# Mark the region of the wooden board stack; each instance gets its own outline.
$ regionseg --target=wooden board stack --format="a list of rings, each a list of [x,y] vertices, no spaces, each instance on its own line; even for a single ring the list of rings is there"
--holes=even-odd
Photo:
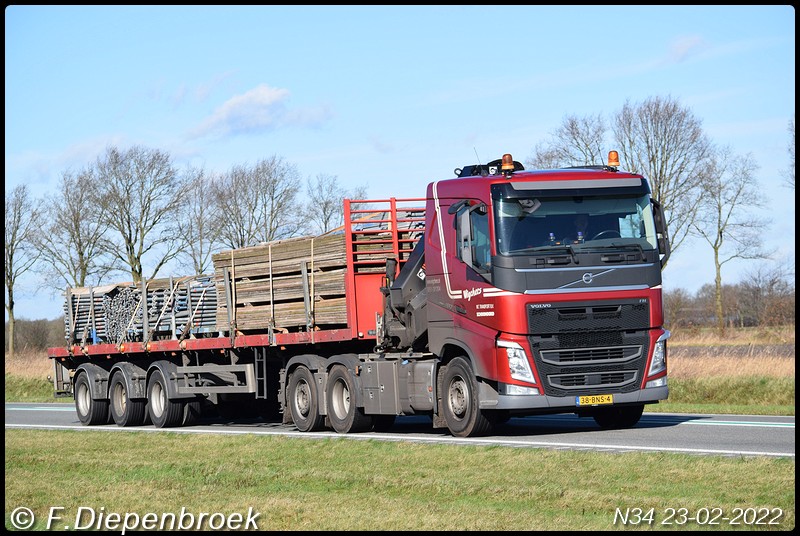
[[[239,332],[265,332],[271,327],[281,331],[296,331],[308,329],[312,326],[325,327],[341,326],[347,323],[345,297],[346,249],[344,234],[332,234],[313,237],[305,237],[275,241],[261,245],[224,251],[212,256],[217,284],[218,307],[217,312],[217,326],[224,331],[232,322]],[[229,311],[228,299],[236,306]]]

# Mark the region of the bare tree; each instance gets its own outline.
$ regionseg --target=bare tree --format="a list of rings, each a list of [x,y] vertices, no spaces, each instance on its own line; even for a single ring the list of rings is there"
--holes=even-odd
[[[795,316],[794,297],[794,285],[793,266],[779,263],[767,266],[759,265],[749,270],[739,285],[740,289],[742,306],[742,314],[756,325],[767,326],[785,325],[794,323]]]
[[[538,144],[534,150],[534,154],[524,163],[531,169],[548,169],[572,166],[592,165],[605,163],[605,156],[603,150],[606,127],[601,115],[584,117],[570,116],[564,117],[561,125],[552,134],[551,139],[547,142]]]
[[[364,199],[366,195],[366,187],[360,186],[348,191],[339,185],[337,176],[320,174],[312,182],[310,178],[307,182],[307,195],[306,212],[311,232],[319,234],[325,233],[343,225],[344,221],[344,198]]]
[[[241,165],[233,166],[230,171],[213,184],[214,198],[219,211],[225,217],[219,218],[220,230],[219,238],[224,245],[234,249],[294,236],[302,229],[305,219],[296,197],[300,189],[300,178],[295,166],[288,164],[276,156],[258,162],[252,167]]]
[[[15,288],[20,278],[34,266],[40,256],[40,252],[35,246],[35,240],[37,233],[41,233],[42,209],[43,201],[30,196],[27,186],[23,184],[16,187],[10,193],[6,192],[5,207],[5,281],[6,297],[5,306],[8,317],[8,324],[7,345],[9,354],[13,356],[15,351],[15,318],[14,314],[15,302]]]
[[[247,168],[243,165],[234,165],[231,169],[217,180],[212,182],[213,198],[217,213],[225,216],[218,221],[219,238],[224,245],[234,249],[254,245],[257,241],[257,237],[259,222],[258,217],[259,213],[258,206],[259,198]]]
[[[305,226],[306,215],[297,210],[303,205],[297,201],[297,196],[301,188],[301,178],[296,166],[286,162],[281,158],[274,156],[269,159],[259,161],[253,170],[258,182],[266,187],[261,191],[263,201],[261,207],[265,224],[264,233],[260,239],[265,242],[297,236]]]
[[[159,150],[135,146],[124,152],[112,146],[97,162],[98,185],[93,198],[101,210],[101,222],[108,226],[120,243],[115,251],[117,261],[129,271],[135,283],[142,281],[146,264],[153,269],[148,279],[154,278],[160,269],[180,253],[176,246],[179,241],[176,216],[179,205],[185,198],[184,183],[174,167],[168,154]]]
[[[673,253],[678,250],[690,233],[696,216],[701,189],[700,182],[711,151],[711,145],[701,126],[701,122],[687,109],[671,98],[653,97],[635,105],[627,102],[615,117],[613,131],[620,155],[622,168],[645,176],[650,182],[654,198],[660,202],[664,209]]]
[[[214,203],[213,186],[213,178],[202,168],[187,168],[185,179],[187,183],[184,201],[180,204],[177,225],[177,230],[182,243],[180,257],[182,266],[190,270],[192,274],[203,274],[213,269],[212,254],[217,243],[220,232],[219,221],[223,219],[219,212],[218,205]]]
[[[672,329],[679,327],[685,327],[690,321],[691,315],[688,314],[691,310],[693,306],[692,299],[688,292],[682,288],[676,288],[664,293],[664,311],[666,324]]]
[[[715,313],[720,334],[724,333],[725,325],[722,289],[722,266],[733,259],[765,259],[771,254],[762,249],[763,242],[762,237],[763,232],[768,225],[768,221],[753,216],[749,209],[762,207],[764,203],[753,173],[757,168],[749,154],[745,157],[733,155],[728,147],[714,152],[700,186],[702,194],[699,199],[697,215],[692,224],[694,231],[710,245],[713,251],[715,270]]]
[[[53,320],[42,319],[30,320],[18,319],[16,329],[16,349],[23,352],[36,351],[42,351],[49,347],[63,346],[64,342],[64,323],[62,318],[51,319]]]
[[[51,288],[63,290],[65,284],[71,287],[83,287],[90,283],[99,283],[111,269],[110,243],[105,235],[109,225],[100,219],[100,208],[91,198],[92,193],[98,186],[97,178],[92,169],[88,168],[75,173],[68,171],[62,173],[59,190],[53,195],[47,197],[45,203],[45,211],[48,223],[43,228],[44,233],[37,234],[35,242],[42,255],[38,268]]]

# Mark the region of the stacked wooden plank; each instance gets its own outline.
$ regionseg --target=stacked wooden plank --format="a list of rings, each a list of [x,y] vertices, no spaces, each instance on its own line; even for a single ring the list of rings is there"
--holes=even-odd
[[[270,242],[262,245],[225,251],[212,256],[215,270],[219,305],[216,320],[219,327],[234,325],[240,332],[267,331],[270,327],[280,330],[292,331],[346,325],[347,321],[345,290],[346,257],[345,238],[341,232],[314,237],[304,237]],[[236,305],[229,308],[228,299]]]

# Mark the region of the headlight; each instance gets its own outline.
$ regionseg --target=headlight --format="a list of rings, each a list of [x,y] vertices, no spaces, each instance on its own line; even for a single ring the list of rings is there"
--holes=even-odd
[[[524,349],[517,343],[508,341],[498,340],[497,346],[506,350],[511,378],[531,383],[536,383]]]
[[[665,330],[665,332],[658,340],[655,345],[653,355],[648,373],[649,376],[659,373],[666,369],[666,341],[670,336],[670,332]]]

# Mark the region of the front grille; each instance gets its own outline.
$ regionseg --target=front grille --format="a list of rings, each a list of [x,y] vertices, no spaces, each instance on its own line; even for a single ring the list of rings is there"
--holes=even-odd
[[[637,373],[636,369],[631,371],[624,371],[601,373],[573,374],[553,375],[548,376],[549,385],[555,388],[567,390],[572,389],[580,389],[581,393],[590,392],[586,389],[594,390],[599,389],[605,392],[622,388],[628,384],[636,385]]]
[[[597,363],[605,363],[624,362],[639,357],[642,351],[642,346],[615,346],[613,347],[577,348],[566,349],[546,350],[541,351],[542,359],[543,362],[556,365],[573,365]]]
[[[529,340],[532,350],[534,362],[541,377],[545,394],[551,396],[572,396],[579,388],[582,395],[624,393],[637,390],[645,372],[649,342],[649,330],[628,332],[586,332],[578,334],[566,334],[554,336],[530,336]]]

